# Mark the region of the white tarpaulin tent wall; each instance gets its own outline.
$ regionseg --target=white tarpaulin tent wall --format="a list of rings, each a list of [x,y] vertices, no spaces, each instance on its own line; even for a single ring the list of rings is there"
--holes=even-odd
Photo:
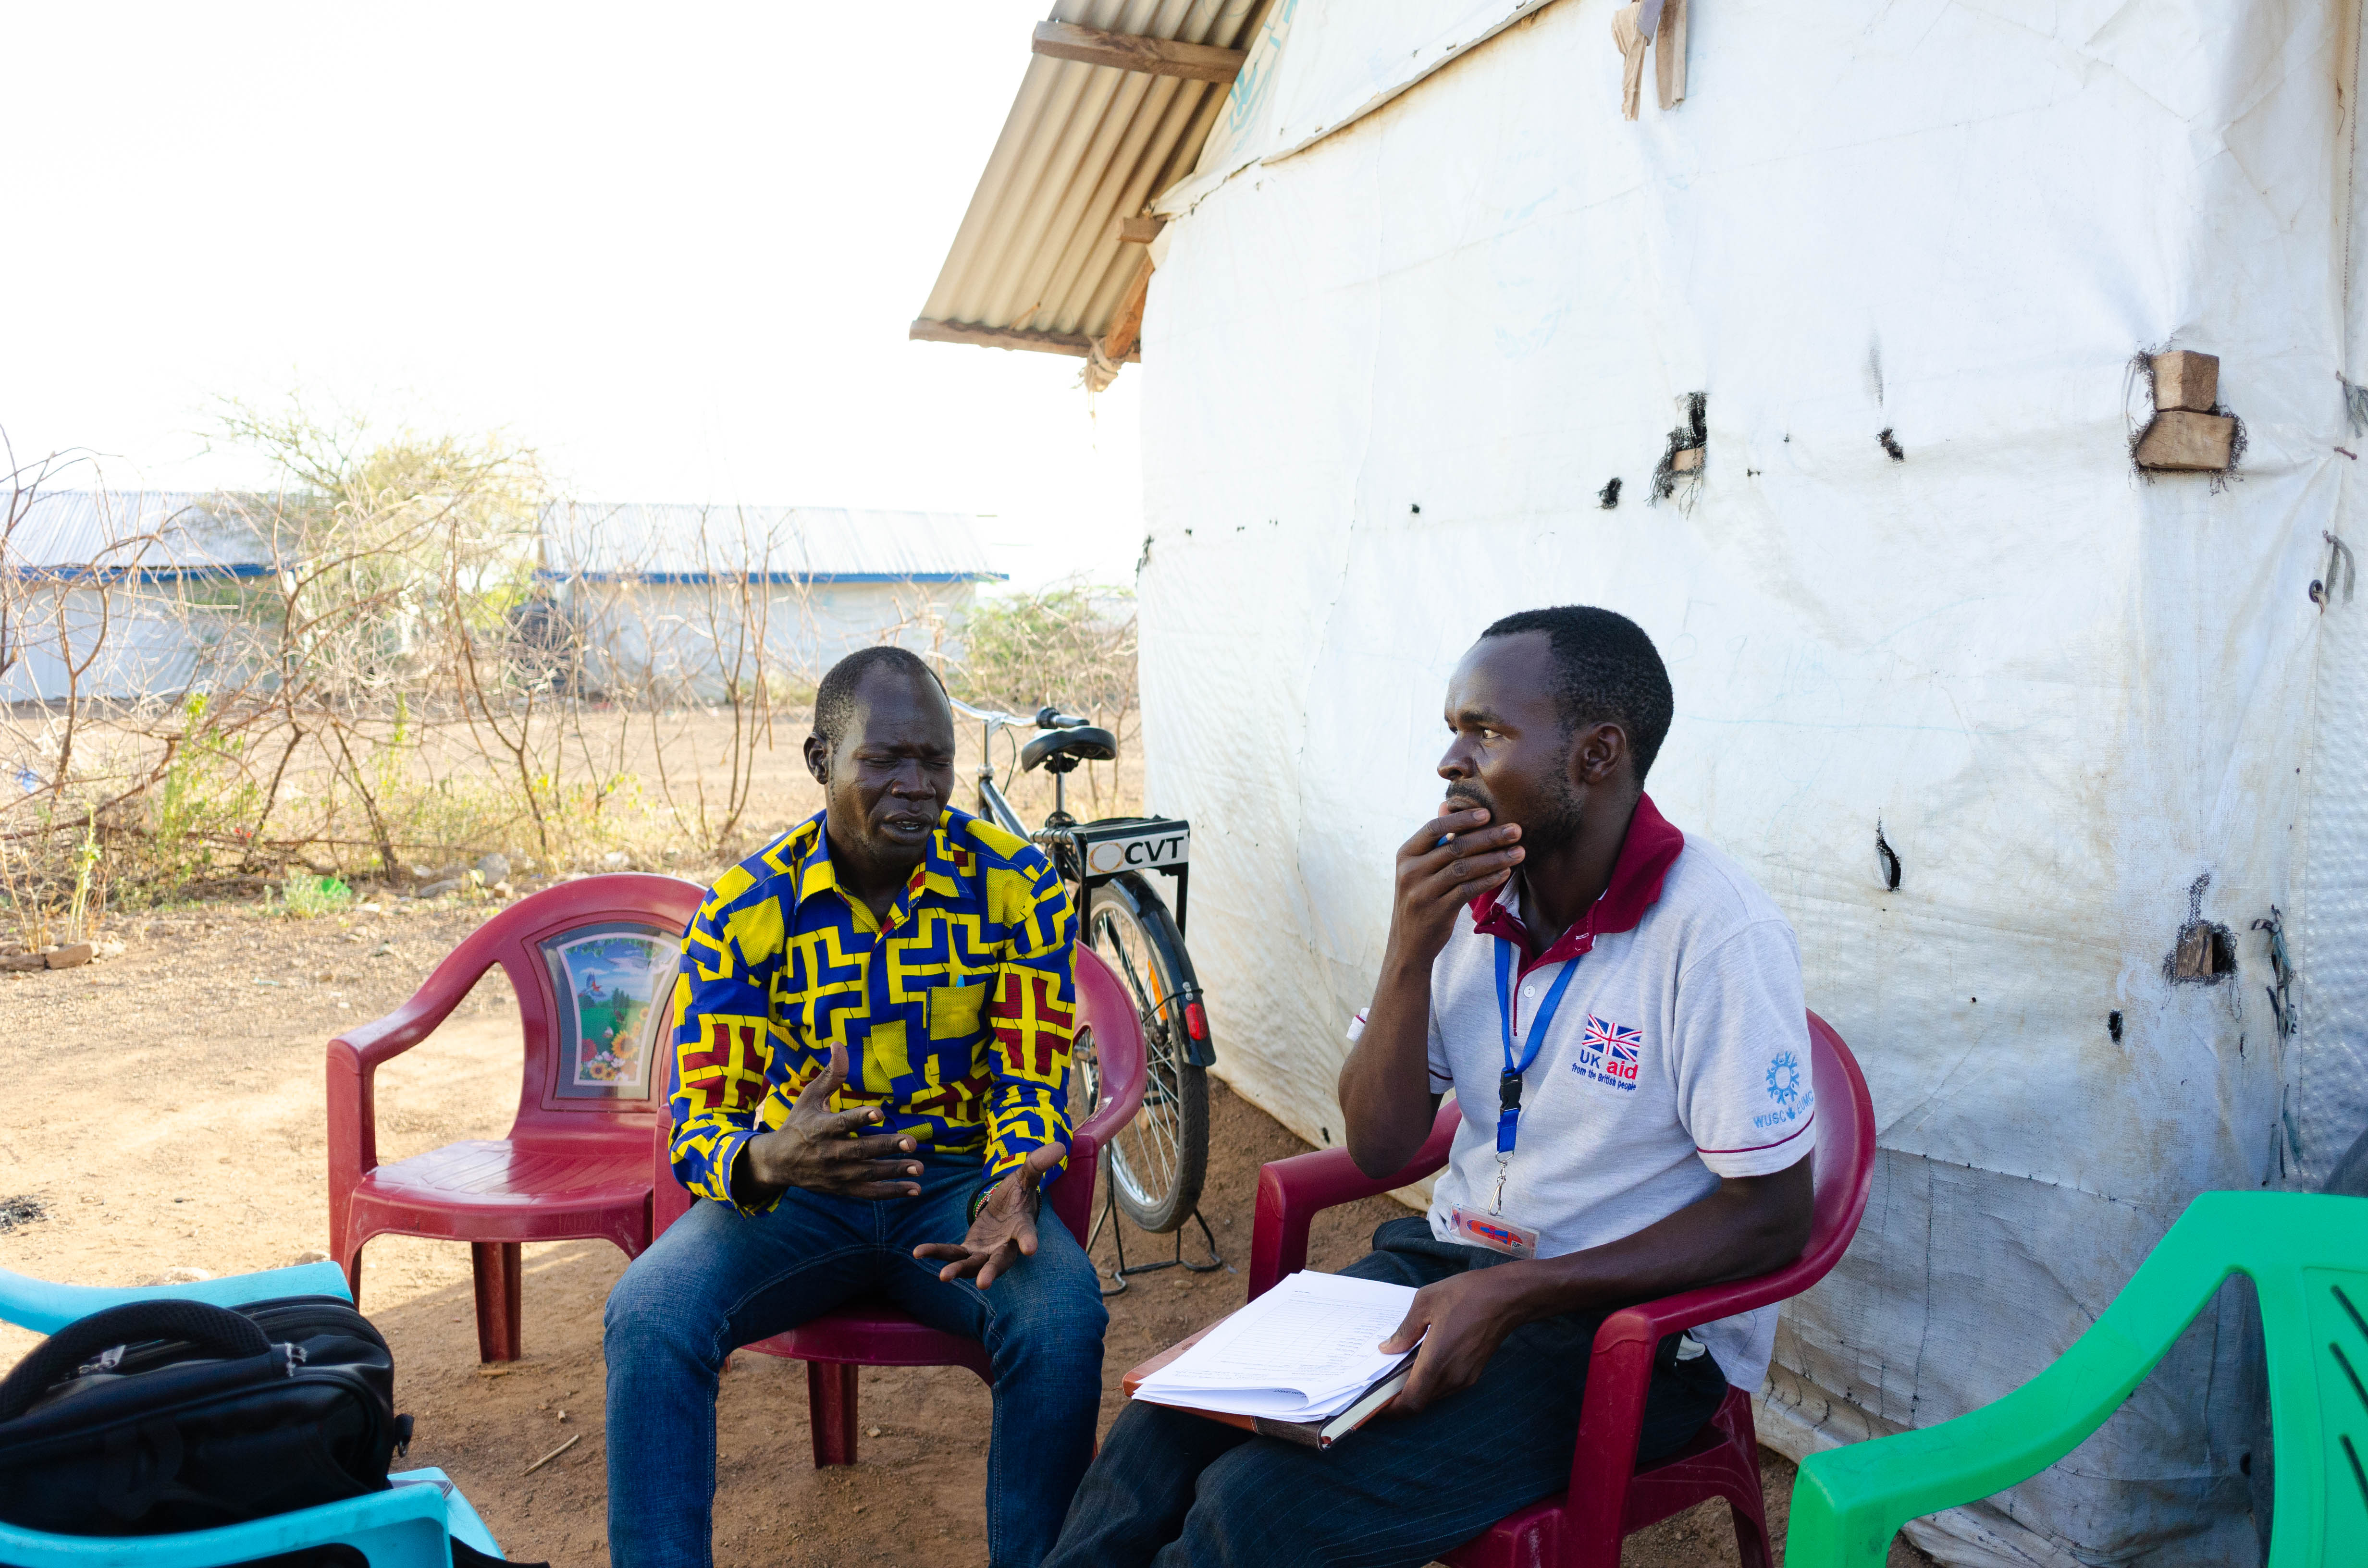
[[[1482,625],[1511,609],[1573,600],[1619,607],[1650,630],[1672,666],[1679,714],[1649,787],[1670,819],[1749,865],[1799,930],[1810,995],[1865,1064],[1881,1130],[1874,1192],[1854,1250],[1824,1286],[1788,1307],[1759,1430],[1792,1454],[1951,1417],[2027,1381],[2075,1340],[2199,1189],[2309,1187],[2368,1119],[2368,604],[2329,575],[2358,484],[2340,375],[2362,366],[2351,213],[2354,7],[2327,0],[1696,2],[1687,102],[1622,121],[1610,1],[1275,0],[1194,178],[1168,193],[1143,335],[1147,559],[1140,578],[1150,799],[1196,827],[1192,936],[1225,1077],[1309,1139],[1338,1132],[1335,1075],[1383,946],[1392,850],[1436,801],[1443,679]],[[2260,1385],[2233,1290],[2101,1432],[2055,1469],[1998,1498],[1915,1527],[1916,1540],[1952,1563],[2203,1564],[2255,1559],[2248,1495]],[[2233,476],[2141,476],[2128,449],[2146,395],[2132,356],[2172,343],[2214,354],[2247,444]],[[1702,474],[1653,498],[1679,399],[1707,393]],[[2224,926],[2234,971],[2174,984],[2167,961],[2191,921]],[[2294,961],[2289,1032],[2271,1002],[2272,912]]]

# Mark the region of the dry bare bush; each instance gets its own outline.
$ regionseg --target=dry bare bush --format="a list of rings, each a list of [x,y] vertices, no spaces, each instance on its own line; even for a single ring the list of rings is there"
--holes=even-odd
[[[547,858],[567,847],[560,824],[567,813],[555,762],[565,697],[553,689],[551,651],[519,633],[522,613],[532,598],[544,480],[533,452],[495,442],[402,435],[372,444],[359,423],[324,424],[299,407],[269,414],[234,405],[222,418],[224,437],[271,460],[279,483],[268,492],[222,494],[209,508],[268,551],[267,586],[246,592],[210,649],[208,712],[216,735],[250,731],[270,761],[252,821],[236,824],[250,864],[258,848],[375,852],[376,869],[399,878],[425,813],[449,810],[455,786],[479,791],[480,831],[509,829]],[[438,780],[432,767],[438,731],[466,733],[454,754],[482,766]]]
[[[1112,733],[1125,755],[1139,733],[1136,623],[1132,592],[1070,580],[1035,592],[1008,595],[974,605],[962,630],[962,655],[951,678],[958,692],[975,703],[1029,715],[1046,706],[1086,718]],[[1085,784],[1089,817],[1140,808],[1121,794],[1117,770],[1089,767],[1072,776],[1072,786]]]
[[[262,460],[267,484],[160,506],[155,495],[117,494],[74,453],[11,466],[0,535],[0,890],[22,940],[80,937],[107,906],[191,893],[313,887],[323,878],[401,886],[447,879],[488,851],[546,871],[658,858],[711,866],[747,852],[758,784],[793,768],[823,670],[854,645],[892,640],[928,656],[958,689],[1025,711],[1051,702],[1131,736],[1135,711],[1133,615],[1127,596],[1072,585],[965,608],[969,590],[911,581],[873,589],[856,609],[826,604],[785,515],[715,507],[657,539],[559,501],[533,450],[496,438],[376,432],[291,404],[223,407],[217,437]],[[66,527],[40,497],[77,479]],[[1084,778],[1097,812],[1121,802],[1091,769]]]
[[[752,847],[751,804],[762,781],[784,768],[803,772],[799,755],[814,691],[828,665],[858,645],[894,641],[944,665],[960,609],[946,586],[918,582],[872,585],[856,622],[826,604],[811,570],[814,542],[801,536],[793,516],[777,508],[596,506],[568,502],[546,538],[547,576],[585,651],[583,678],[600,699],[636,713],[651,801],[683,845],[709,860],[728,860]]]
[[[581,661],[565,628],[541,612],[538,537],[548,488],[532,451],[500,442],[401,433],[378,440],[358,421],[323,421],[293,404],[282,412],[225,407],[219,434],[268,461],[273,482],[256,490],[210,495],[159,516],[148,498],[78,491],[64,511],[39,512],[40,494],[58,465],[12,465],[0,600],[22,668],[0,728],[0,752],[20,790],[0,798],[0,870],[19,921],[67,893],[78,826],[117,888],[152,896],[192,885],[260,889],[292,869],[404,882],[447,855],[504,849],[560,864],[598,848],[630,827],[631,780],[594,767],[590,731],[626,721],[592,716],[569,674]]]
[[[93,689],[107,675],[101,665],[118,619],[114,584],[133,576],[158,540],[154,532],[122,527],[71,568],[31,558],[32,502],[40,488],[96,469],[89,453],[60,452],[23,462],[0,431],[0,451],[7,461],[6,506],[0,513],[0,692],[39,689],[49,695],[10,707],[0,754],[0,889],[24,947],[80,940],[103,918],[112,877],[99,846],[100,817],[137,796],[161,776],[153,760],[131,756],[92,732]]]

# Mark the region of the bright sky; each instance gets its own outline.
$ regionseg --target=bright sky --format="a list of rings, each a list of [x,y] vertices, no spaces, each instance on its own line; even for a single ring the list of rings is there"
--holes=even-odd
[[[572,492],[586,498],[927,508],[992,514],[980,529],[1019,584],[1082,572],[1102,582],[1129,583],[1142,537],[1136,412],[1143,367],[1130,367],[1090,419],[1074,358],[906,341],[1018,85],[1044,0],[913,0],[892,10],[849,5],[242,4],[14,7],[0,131],[12,215],[0,275],[0,419],[20,459],[64,447],[97,449],[116,487],[207,488],[254,477],[202,448],[207,404],[222,396],[269,401],[293,390],[393,422],[470,432],[497,427],[537,448]]]

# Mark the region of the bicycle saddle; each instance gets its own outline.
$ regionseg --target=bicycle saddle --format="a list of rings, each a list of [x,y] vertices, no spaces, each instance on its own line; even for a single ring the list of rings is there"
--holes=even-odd
[[[1045,732],[1028,743],[1019,754],[1022,771],[1030,771],[1051,761],[1053,772],[1067,772],[1081,761],[1111,761],[1119,755],[1114,736],[1108,731],[1095,726]]]

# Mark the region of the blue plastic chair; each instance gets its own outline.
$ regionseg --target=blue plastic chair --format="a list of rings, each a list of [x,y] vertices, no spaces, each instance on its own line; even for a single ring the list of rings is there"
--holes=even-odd
[[[233,1526],[164,1536],[98,1538],[33,1531],[0,1523],[0,1561],[15,1568],[214,1568],[322,1545],[347,1544],[361,1551],[373,1568],[450,1568],[450,1539],[455,1538],[493,1557],[501,1557],[500,1548],[473,1508],[441,1470],[430,1468],[390,1474],[390,1491]],[[226,1307],[304,1294],[351,1300],[342,1268],[327,1262],[160,1288],[111,1289],[61,1285],[0,1270],[0,1320],[48,1335],[96,1311],[143,1300],[194,1300]]]

